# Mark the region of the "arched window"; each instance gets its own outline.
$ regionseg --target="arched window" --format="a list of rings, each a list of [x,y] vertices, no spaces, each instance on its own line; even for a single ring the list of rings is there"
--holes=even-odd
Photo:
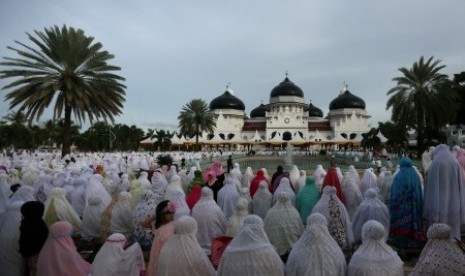
[[[230,139],[234,138],[235,134],[231,133],[229,133],[227,137],[228,137],[228,140],[232,140]]]
[[[285,133],[284,131],[282,138],[284,141],[288,141],[292,140],[292,134],[290,132],[286,131]]]

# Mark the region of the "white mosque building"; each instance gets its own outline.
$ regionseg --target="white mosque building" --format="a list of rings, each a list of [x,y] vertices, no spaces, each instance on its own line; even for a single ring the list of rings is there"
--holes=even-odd
[[[202,141],[206,143],[210,142],[215,143],[242,143],[246,142],[261,143],[278,143],[289,142],[293,144],[301,144],[311,142],[317,142],[360,143],[362,138],[361,134],[370,131],[368,120],[370,116],[366,110],[366,106],[364,100],[352,94],[345,86],[338,96],[329,103],[329,112],[325,118],[323,111],[311,103],[305,103],[304,94],[301,88],[292,82],[286,74],[285,79],[271,90],[268,104],[261,104],[252,110],[249,117],[245,112],[245,105],[228,86],[224,93],[211,101],[209,106],[216,119],[216,127],[213,134],[203,134]]]

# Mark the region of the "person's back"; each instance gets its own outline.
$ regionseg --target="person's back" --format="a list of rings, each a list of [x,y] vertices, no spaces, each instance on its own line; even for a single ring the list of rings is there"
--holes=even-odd
[[[318,201],[320,197],[320,193],[319,189],[315,185],[313,177],[307,177],[305,181],[305,186],[303,186],[302,190],[297,194],[296,199],[296,207],[300,214],[303,223],[306,224],[307,218],[311,213],[314,207]]]

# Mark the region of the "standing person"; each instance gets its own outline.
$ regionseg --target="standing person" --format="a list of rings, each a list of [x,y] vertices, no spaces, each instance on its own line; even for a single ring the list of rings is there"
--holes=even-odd
[[[20,228],[19,251],[23,258],[23,275],[27,276],[36,274],[37,266],[37,258],[39,253],[48,237],[49,232],[47,227],[42,218],[45,209],[44,204],[38,201],[28,201],[21,208],[21,212],[23,217]]]
[[[460,241],[460,226],[465,223],[465,186],[464,179],[459,162],[450,152],[448,146],[442,144],[436,147],[433,154],[433,160],[428,170],[426,183],[424,189],[424,203],[423,216],[427,222],[427,226],[437,223],[445,223],[452,227],[452,236]]]
[[[82,258],[78,252],[72,239],[71,236],[73,229],[72,225],[66,221],[60,221],[53,224],[50,228],[50,232],[48,238],[39,254],[37,262],[37,276],[64,275],[71,275],[71,271],[73,276],[87,276],[92,266]]]
[[[220,161],[214,161],[210,169],[212,170],[214,174],[216,179],[214,183],[210,185],[211,184],[208,184],[210,188],[213,192],[215,201],[217,201],[217,198],[219,190],[223,187],[223,184],[225,180],[224,169],[223,171],[222,165]]]
[[[20,210],[24,202],[20,201],[15,201],[7,204],[5,213],[0,214],[0,275],[10,276],[19,275],[22,262],[22,256],[18,251],[20,234],[19,230],[21,222],[21,214]]]
[[[391,188],[391,193],[389,209],[390,211],[390,238],[396,247],[407,249],[410,248],[419,248],[423,246],[425,239],[422,221],[422,213],[423,203],[421,185],[418,175],[412,166],[412,162],[407,156],[400,160],[400,170],[394,178]]]
[[[151,276],[156,275],[157,268],[159,255],[161,250],[166,242],[174,233],[174,225],[172,222],[174,218],[175,208],[173,203],[171,203],[167,200],[166,200],[159,203],[157,207],[155,217],[144,221],[141,225],[147,228],[152,228],[152,232],[154,233],[154,238],[151,250],[150,255],[149,265],[147,271],[147,276]]]
[[[345,203],[345,197],[342,191],[340,180],[337,171],[335,167],[329,167],[327,173],[323,180],[322,190],[327,186],[331,186],[335,187],[337,192],[337,196],[344,205]]]
[[[233,168],[233,164],[232,155],[229,155],[227,161],[227,172],[230,173],[230,172]]]
[[[257,171],[257,175],[253,179],[251,182],[249,192],[250,192],[250,196],[253,198],[255,194],[259,188],[259,184],[263,181],[267,183],[268,187],[268,188],[270,191],[269,182],[266,178],[262,169],[260,169]]]
[[[279,184],[279,182],[278,182],[277,181],[279,177],[284,173],[283,168],[280,164],[277,168],[276,172],[272,175],[271,181],[270,186],[271,184],[271,191],[273,194],[275,189]],[[277,184],[275,184],[276,182],[277,182]]]
[[[303,223],[305,224],[307,220],[307,217],[311,214],[314,207],[318,201],[320,197],[320,192],[318,188],[315,184],[314,178],[309,176],[305,181],[305,185],[297,195],[296,198],[296,207],[299,212],[301,218]]]

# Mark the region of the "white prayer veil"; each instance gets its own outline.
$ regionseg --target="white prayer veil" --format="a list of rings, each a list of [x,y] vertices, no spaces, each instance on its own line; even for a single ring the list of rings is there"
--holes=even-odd
[[[161,250],[158,261],[157,271],[156,275],[161,276],[168,276],[172,275],[183,276],[189,276],[194,275],[203,276],[216,275],[215,271],[207,255],[205,255],[196,238],[197,226],[195,219],[185,216],[176,221],[174,227],[174,234],[165,244]]]
[[[2,275],[21,275],[20,270],[23,259],[19,251],[19,243],[20,233],[19,229],[21,224],[22,215],[20,209],[24,202],[20,201],[14,201],[6,205],[6,211],[0,215],[0,267]]]
[[[253,213],[264,219],[269,209],[271,208],[272,204],[272,200],[273,196],[269,190],[269,186],[267,182],[262,180],[259,184],[259,188],[257,192],[255,194],[253,198]]]
[[[234,215],[229,218],[227,229],[225,235],[230,237],[234,237],[241,230],[245,217],[249,214],[248,211],[248,202],[247,200],[243,198],[239,198],[236,207]]]
[[[102,203],[101,198],[94,196],[90,196],[88,200],[88,204],[86,206],[84,210],[82,221],[82,236],[87,239],[98,238],[101,236],[100,228],[101,226],[101,218],[104,211],[106,207]]]
[[[295,191],[296,190],[297,192],[296,186],[298,179],[299,181],[300,176],[300,172],[297,166],[296,165],[292,165],[292,167],[290,171],[289,172],[289,179],[291,184]]]
[[[135,243],[125,249],[124,248],[126,241],[125,236],[119,233],[114,233],[106,239],[106,241],[97,254],[92,264],[91,275],[106,276],[139,276],[141,271],[145,270],[145,265],[142,251],[138,243]]]
[[[85,199],[87,203],[89,202],[89,198],[92,196],[100,198],[103,206],[106,207],[109,205],[112,200],[112,199],[110,195],[105,188],[102,183],[102,179],[101,175],[97,174],[93,175],[95,176],[92,176],[87,185],[85,193]]]
[[[386,171],[380,181],[378,186],[380,191],[380,197],[383,202],[387,204],[389,204],[391,192],[391,188],[393,179],[392,174],[390,171]]]
[[[181,177],[176,174],[177,175],[173,175],[170,180],[170,184],[167,186],[165,194],[165,200],[169,200],[171,196],[171,194],[175,191],[179,191],[183,194],[185,195],[181,185]]]
[[[325,217],[318,213],[314,213],[307,217],[307,226],[304,232],[298,241],[294,245],[288,259],[286,266],[286,275],[291,276],[300,276],[323,275],[331,276],[333,275],[344,276],[346,272],[346,262],[345,257],[340,247],[328,232],[327,221]]]
[[[238,192],[236,184],[236,178],[229,176],[227,176],[224,182],[224,186],[219,190],[217,198],[217,202],[224,214],[226,219],[229,219],[234,213],[235,208],[238,198],[239,200],[240,195]]]
[[[360,181],[360,191],[364,194],[366,190],[370,188],[374,188],[377,189],[377,179],[371,169],[366,169],[362,178]]]
[[[344,183],[342,186],[342,191],[345,197],[345,206],[350,219],[352,219],[355,212],[357,208],[363,200],[361,192],[358,184],[355,178],[351,176],[349,172],[346,172],[346,174],[344,178]]]
[[[58,220],[63,221],[67,221],[73,226],[73,230],[80,233],[81,225],[81,220],[79,216],[71,205],[66,198],[65,191],[61,188],[57,187],[52,189],[50,196],[45,203],[44,220],[49,226]]]
[[[112,209],[111,214],[110,227],[111,233],[120,233],[126,236],[130,236],[133,232],[132,222],[133,218],[133,214],[131,202],[132,197],[130,193],[126,192],[121,192],[118,196],[118,198]]]
[[[394,250],[386,244],[385,240],[386,234],[384,226],[380,223],[371,219],[362,226],[362,244],[355,252],[348,266],[348,276],[370,275],[389,276],[399,276],[404,275],[403,263],[402,261]]]
[[[282,178],[281,179],[279,185],[274,192],[273,199],[273,206],[278,200],[277,195],[282,192],[287,193],[293,206],[295,206],[295,197],[296,197],[295,193],[291,187],[289,178],[284,177]]]
[[[17,201],[27,202],[30,201],[35,201],[34,194],[34,189],[30,186],[25,186],[23,185],[10,197],[8,201],[10,202]]]
[[[249,188],[252,181],[254,177],[253,171],[252,171],[251,167],[247,167],[245,172],[242,177],[242,187],[245,188]]]
[[[264,228],[271,242],[276,249],[277,253],[282,256],[288,252],[301,235],[304,229],[299,213],[290,202],[290,196],[286,193],[282,192],[277,194],[278,201],[268,212],[264,221]]]
[[[176,190],[171,193],[171,198],[170,196],[169,201],[174,203],[176,207],[176,210],[174,216],[174,220],[176,220],[183,216],[189,216],[190,214],[191,213],[186,201],[185,195],[182,191],[178,190]],[[174,175],[173,178],[175,177]]]
[[[325,177],[327,173],[322,166],[323,165],[317,165],[317,167],[314,172],[313,176],[315,181],[315,185],[321,190],[321,188],[323,184],[324,177]]]
[[[325,216],[328,222],[328,227],[329,231],[338,244],[340,245],[341,249],[345,250],[352,245],[353,241],[353,236],[351,222],[345,207],[336,194],[336,188],[332,186],[326,186],[323,190],[322,196],[313,209],[312,213],[319,213]]]
[[[428,241],[423,249],[417,262],[410,275],[414,276],[433,275],[463,275],[465,266],[465,256],[463,251],[459,246],[456,240],[453,239],[451,235],[451,228],[446,224],[432,224],[427,233]]]
[[[203,187],[201,191],[201,198],[197,203],[192,210],[192,216],[197,222],[198,226],[198,230],[196,235],[199,243],[206,255],[210,255],[211,247],[212,240],[217,237],[225,235],[226,225],[226,220],[223,213],[219,207],[214,200],[213,191],[208,187]]]
[[[295,193],[298,194],[305,185],[306,183],[306,171],[304,170],[300,170],[300,176],[296,183],[294,185],[295,189]]]
[[[361,241],[362,227],[367,221],[371,220],[375,220],[381,223],[385,227],[385,231],[386,235],[385,240],[387,240],[387,236],[389,232],[390,220],[389,210],[385,204],[380,200],[378,196],[378,192],[374,189],[367,189],[364,195],[364,200],[357,209],[354,215],[352,222],[354,238],[354,241],[357,242]]]
[[[144,190],[142,193],[141,200],[135,209],[133,220],[133,226],[135,235],[137,240],[144,246],[144,242],[152,241],[152,231],[141,226],[141,223],[149,218],[153,218],[155,215],[157,204],[155,201],[155,196],[151,190]]]
[[[356,166],[350,165],[348,168],[348,175],[346,175],[346,177],[349,176],[353,178],[357,184],[358,186],[360,183],[360,177],[358,172],[355,167]]]
[[[76,179],[75,179],[73,183],[73,188],[74,188],[71,193],[71,200],[70,202],[75,210],[79,216],[82,216],[84,209],[86,205],[86,187],[88,183],[87,179],[84,177],[80,177]]]
[[[241,230],[226,248],[221,259],[217,275],[222,276],[234,276],[241,275],[260,276],[264,275],[275,276],[284,276],[284,266],[278,254],[270,243],[266,234],[263,228],[263,222],[261,218],[255,215],[249,215],[244,220],[243,227]]]

